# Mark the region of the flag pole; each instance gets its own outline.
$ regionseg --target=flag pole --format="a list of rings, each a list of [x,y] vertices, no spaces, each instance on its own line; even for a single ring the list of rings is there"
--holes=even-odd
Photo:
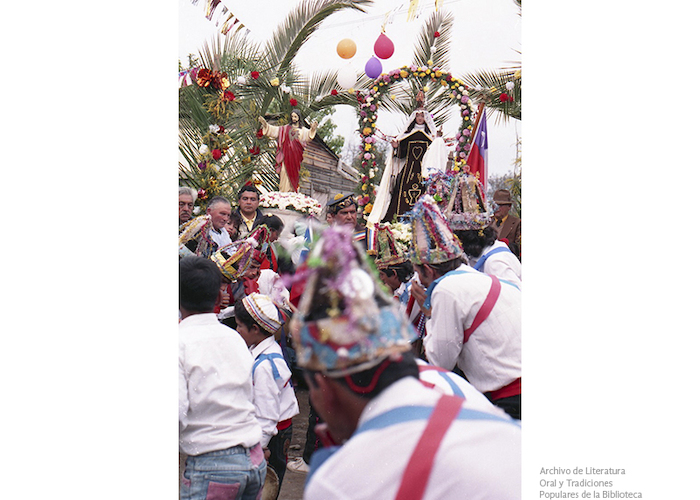
[[[475,122],[472,128],[471,135],[469,143],[470,143],[470,151],[473,143],[477,129],[481,120],[484,109],[484,103],[483,101],[478,104],[477,114]]]

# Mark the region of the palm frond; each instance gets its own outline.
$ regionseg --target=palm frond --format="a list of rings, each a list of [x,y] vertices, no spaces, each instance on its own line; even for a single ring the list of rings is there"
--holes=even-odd
[[[486,96],[484,100],[486,106],[489,111],[489,116],[496,114],[496,123],[501,121],[506,122],[511,118],[521,120],[521,74],[519,68],[514,67],[497,70],[484,70],[469,74],[462,78],[470,87],[475,88],[481,87],[485,91],[478,94],[482,96]],[[507,100],[501,101],[500,96],[504,93],[514,101]],[[507,86],[509,82],[513,84],[513,89],[509,90]]]
[[[277,68],[277,76],[282,77],[286,69],[290,65],[302,46],[325,19],[334,13],[346,9],[350,9],[365,12],[362,6],[371,4],[373,0],[308,0],[300,3],[295,9],[290,12],[283,22],[279,25],[266,45],[264,51],[267,57],[268,66]]]
[[[431,14],[421,30],[418,36],[414,50],[413,63],[418,66],[427,66],[429,60],[433,60],[433,66],[437,66],[446,71],[449,71],[449,42],[451,37],[454,18],[452,14],[441,10]],[[440,32],[439,38],[434,36],[435,32]],[[435,48],[435,52],[430,52],[433,45]]]

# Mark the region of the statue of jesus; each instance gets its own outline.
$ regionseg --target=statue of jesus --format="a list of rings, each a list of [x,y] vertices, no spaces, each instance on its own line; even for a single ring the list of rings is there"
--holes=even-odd
[[[296,108],[291,111],[291,124],[279,126],[269,125],[263,117],[257,118],[262,126],[262,133],[269,138],[277,139],[276,170],[280,177],[279,191],[286,192],[297,192],[299,187],[300,169],[306,144],[315,137],[318,124],[315,120],[311,123],[310,129],[306,129],[302,125],[301,113]]]

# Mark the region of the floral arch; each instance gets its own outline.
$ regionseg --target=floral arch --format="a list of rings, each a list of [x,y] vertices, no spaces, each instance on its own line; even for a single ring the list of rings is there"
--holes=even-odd
[[[381,101],[387,97],[393,100],[397,97],[390,92],[394,84],[410,79],[417,80],[424,91],[428,91],[431,85],[439,85],[447,91],[440,98],[453,100],[460,110],[461,118],[458,134],[455,141],[454,170],[458,171],[465,166],[470,144],[474,110],[467,86],[463,81],[434,65],[429,60],[427,66],[409,65],[379,75],[369,86],[368,90],[357,90],[356,95],[359,105],[359,127],[362,143],[361,181],[358,185],[359,202],[365,216],[370,213],[375,199],[376,175],[376,123]]]

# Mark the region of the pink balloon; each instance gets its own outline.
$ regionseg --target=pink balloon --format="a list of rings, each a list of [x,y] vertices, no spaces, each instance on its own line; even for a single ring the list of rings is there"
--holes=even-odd
[[[394,52],[394,45],[392,41],[383,33],[381,33],[376,41],[374,45],[374,51],[377,57],[383,59],[387,59],[391,57]]]
[[[378,77],[382,71],[382,65],[380,61],[373,55],[368,61],[365,66],[365,73],[368,77],[373,79]]]

